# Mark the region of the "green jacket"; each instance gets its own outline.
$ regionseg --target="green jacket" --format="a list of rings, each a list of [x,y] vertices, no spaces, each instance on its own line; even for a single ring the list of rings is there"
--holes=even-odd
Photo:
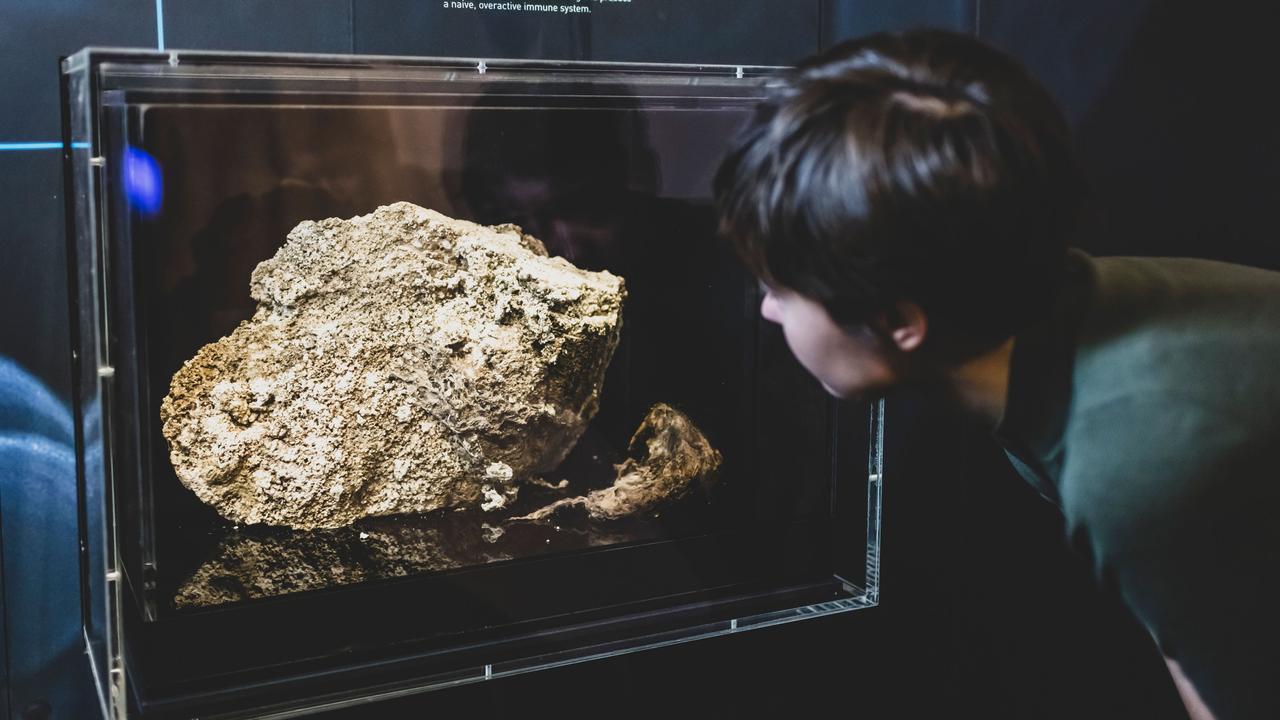
[[[1280,273],[1203,260],[1155,258],[1093,258],[1074,250],[1069,255],[1063,290],[1052,315],[1015,338],[1006,411],[996,433],[1019,473],[1063,510],[1070,544],[1090,562],[1099,583],[1119,594],[1167,655],[1178,661],[1218,719],[1280,717]]]

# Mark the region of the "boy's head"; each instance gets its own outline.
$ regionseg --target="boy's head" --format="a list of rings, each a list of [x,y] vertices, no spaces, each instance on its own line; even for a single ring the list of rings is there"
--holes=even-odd
[[[1081,184],[1064,118],[1046,91],[1015,60],[966,36],[937,31],[919,31],[900,34],[880,34],[840,45],[789,72],[732,146],[714,181],[722,228],[746,263],[769,287],[818,304],[851,338],[881,338],[939,365],[957,364],[999,346],[1047,309],[1052,300],[1081,195]],[[893,329],[914,323],[917,331],[904,345]]]

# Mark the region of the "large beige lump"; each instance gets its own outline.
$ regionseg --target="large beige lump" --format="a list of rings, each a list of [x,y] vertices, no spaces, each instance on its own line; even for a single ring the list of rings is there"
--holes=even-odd
[[[160,411],[175,473],[197,496],[229,520],[306,529],[341,527],[363,517],[462,507],[502,508],[511,500],[520,481],[559,465],[596,411],[602,379],[618,341],[625,290],[622,279],[609,273],[583,271],[563,259],[549,257],[540,242],[513,226],[483,227],[407,203],[395,203],[362,217],[299,223],[275,256],[256,267],[249,287],[259,309],[227,337],[201,348],[175,375]]]

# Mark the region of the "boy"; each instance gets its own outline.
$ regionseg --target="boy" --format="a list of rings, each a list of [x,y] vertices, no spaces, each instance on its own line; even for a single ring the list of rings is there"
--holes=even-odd
[[[1065,513],[1069,542],[1091,563],[1098,581],[1121,597],[1158,643],[1192,718],[1280,718],[1280,586],[1274,554],[1280,549],[1280,372],[1280,274],[1203,260],[1092,257],[1067,247],[1083,192],[1065,121],[1048,94],[1016,61],[964,35],[921,31],[871,37],[837,47],[790,72],[729,151],[714,182],[723,230],[764,287],[761,315],[780,325],[797,360],[836,397],[862,397],[922,378],[943,379],[965,406],[990,426],[1018,472]]]

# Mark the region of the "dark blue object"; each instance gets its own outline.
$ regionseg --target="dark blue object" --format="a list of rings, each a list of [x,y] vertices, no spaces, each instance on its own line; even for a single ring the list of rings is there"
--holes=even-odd
[[[3,574],[5,642],[8,650],[10,697],[13,707],[20,709],[44,701],[63,711],[69,710],[84,691],[74,686],[82,681],[85,659],[81,635],[75,459],[73,426],[69,411],[48,389],[12,361],[0,356],[0,530],[3,540],[0,570]]]
[[[61,401],[42,384],[11,360],[0,355],[0,434],[7,436],[15,434],[29,434],[42,437],[70,448],[74,445],[73,424],[68,410]]]

